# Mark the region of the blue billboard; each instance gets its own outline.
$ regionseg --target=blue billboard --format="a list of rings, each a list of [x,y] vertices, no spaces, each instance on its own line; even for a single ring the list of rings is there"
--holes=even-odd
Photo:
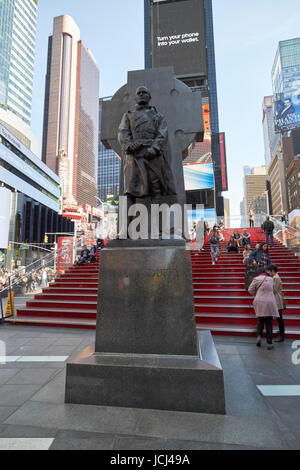
[[[294,95],[290,97],[282,98],[281,100],[275,101],[274,106],[274,120],[275,132],[280,132],[283,130],[287,130],[295,128],[300,127],[300,95]]]
[[[213,163],[201,163],[199,164],[187,164],[183,166],[184,173],[185,189],[187,191],[199,190],[206,189],[215,189],[214,172]]]

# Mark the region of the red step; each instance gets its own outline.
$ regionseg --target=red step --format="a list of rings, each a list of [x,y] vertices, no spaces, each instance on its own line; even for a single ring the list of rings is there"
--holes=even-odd
[[[253,299],[244,288],[245,273],[246,267],[243,263],[242,248],[238,254],[232,253],[227,253],[225,243],[221,245],[221,254],[217,263],[212,265],[209,245],[206,243],[202,252],[191,252],[193,286],[194,290],[195,316],[197,327],[203,329],[210,329],[213,334],[255,336],[257,320],[253,308]],[[96,328],[96,322],[98,291],[98,278],[99,262],[79,266],[75,265],[61,275],[40,294],[36,295],[34,300],[27,302],[26,308],[18,311],[17,324],[41,325],[61,327],[84,328]],[[300,338],[300,260],[296,257],[285,247],[276,241],[274,248],[270,248],[270,256],[273,263],[277,264],[282,281],[285,298],[288,309],[284,313],[287,337]],[[252,249],[258,241],[265,241],[265,237],[259,228],[251,229]],[[223,232],[226,242],[233,229]],[[277,322],[274,320],[274,331],[277,332]]]

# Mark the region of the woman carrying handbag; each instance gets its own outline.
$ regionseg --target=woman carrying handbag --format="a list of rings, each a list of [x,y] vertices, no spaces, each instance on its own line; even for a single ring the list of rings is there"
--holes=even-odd
[[[280,277],[278,274],[278,269],[276,265],[270,264],[267,269],[267,273],[272,277],[274,285],[273,287],[279,313],[279,317],[277,318],[279,330],[279,334],[275,342],[284,342],[285,327],[284,322],[282,315],[282,311],[286,309],[286,305],[284,299],[282,289],[282,282]]]
[[[257,318],[258,316],[257,335],[257,341],[256,343],[257,347],[261,347],[262,335],[265,323],[266,324],[267,348],[269,350],[273,349],[273,332],[272,323],[273,317],[278,318],[279,316],[276,299],[273,290],[273,279],[267,275],[264,268],[259,268],[259,274],[251,283],[248,290],[251,295],[255,296],[253,304]]]

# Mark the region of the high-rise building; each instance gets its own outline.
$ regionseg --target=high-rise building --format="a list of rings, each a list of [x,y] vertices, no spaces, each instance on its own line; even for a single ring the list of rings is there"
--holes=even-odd
[[[48,48],[48,60],[45,91],[45,98],[42,159],[52,170],[58,174],[62,182],[64,208],[72,206],[87,204],[92,207],[96,207],[97,186],[98,134],[99,104],[99,70],[92,54],[85,46],[80,39],[80,31],[73,18],[67,15],[54,18],[53,26],[53,35],[49,37]]]
[[[274,123],[273,100],[273,95],[264,97],[262,109],[263,113],[262,126],[263,124],[264,146],[265,154],[264,152],[265,165],[268,166],[270,165],[273,155],[280,140],[280,134],[275,133]]]
[[[102,144],[101,139],[101,127],[99,124],[98,157],[98,198],[103,202],[109,202],[113,199],[117,198],[119,194],[120,180],[120,175],[121,161],[112,149],[108,149]],[[110,100],[112,97],[107,97],[99,99],[99,122],[101,125],[101,121],[103,101]]]
[[[280,41],[279,43],[274,62],[272,70],[272,76],[273,94],[276,95],[276,99],[282,97],[277,95],[284,94],[284,97],[288,97],[295,94],[299,95],[300,81],[300,38],[289,39],[291,40]]]
[[[243,172],[244,174],[244,197],[241,203],[240,207],[240,211],[242,218],[242,225],[246,225],[248,218],[249,209],[253,209],[253,202],[256,198],[267,197],[267,170],[265,166],[252,168],[248,166],[244,166]]]
[[[224,134],[219,135],[219,125],[217,92],[214,39],[212,0],[144,0],[145,6],[145,68],[168,66],[173,66],[175,75],[194,91],[200,90],[202,94],[202,109],[204,125],[204,141],[195,143],[191,148],[185,163],[197,162],[202,161],[203,156],[207,162],[209,155],[214,163],[217,215],[224,216],[224,208],[222,192],[227,190],[226,156]]]
[[[30,130],[32,106],[32,96],[34,72],[37,20],[38,0],[1,0],[0,5],[0,123],[4,125],[13,135],[35,154],[39,154],[39,145],[37,139]]]

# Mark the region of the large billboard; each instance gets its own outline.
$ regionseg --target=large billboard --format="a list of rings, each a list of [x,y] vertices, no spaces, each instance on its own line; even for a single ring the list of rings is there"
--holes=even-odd
[[[152,67],[174,66],[176,76],[192,76],[207,75],[206,35],[205,26],[205,17],[204,0],[152,0],[152,6],[151,10],[152,20],[151,36],[152,48]]]
[[[185,164],[183,167],[184,172],[185,190],[188,191],[192,191],[206,189],[214,189],[215,187],[214,174],[214,170],[213,163],[195,163],[193,164]]]
[[[280,132],[284,130],[289,130],[295,128],[300,127],[300,99],[299,95],[295,96],[287,97],[281,99],[274,102],[274,120],[275,132]]]

